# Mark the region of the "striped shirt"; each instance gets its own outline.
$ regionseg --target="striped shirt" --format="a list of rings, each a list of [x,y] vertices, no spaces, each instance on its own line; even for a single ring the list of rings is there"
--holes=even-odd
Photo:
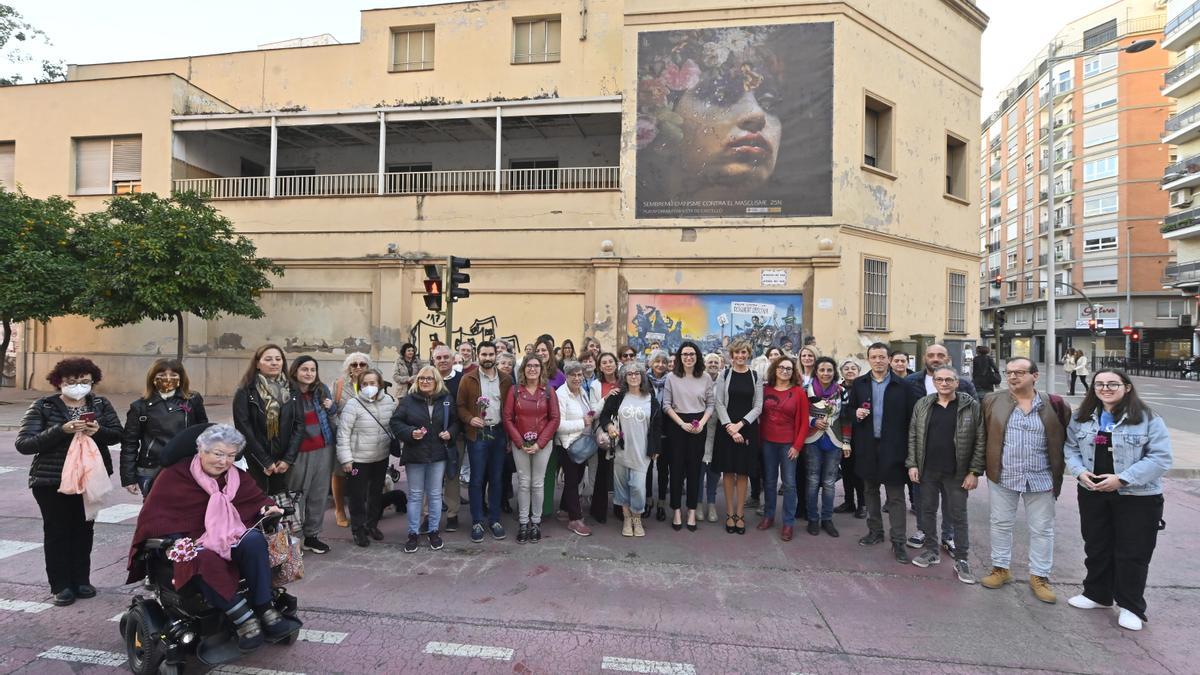
[[[1052,490],[1053,486],[1051,477],[1045,428],[1039,413],[1044,404],[1040,394],[1036,394],[1029,413],[1024,412],[1016,405],[1006,425],[1002,453],[1002,465],[999,484],[1006,488],[1019,492],[1043,492]]]

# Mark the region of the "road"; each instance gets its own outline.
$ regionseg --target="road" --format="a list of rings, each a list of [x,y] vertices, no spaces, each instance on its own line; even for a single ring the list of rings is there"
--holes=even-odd
[[[335,548],[326,556],[306,556],[306,577],[290,588],[300,597],[304,639],[290,647],[266,647],[220,672],[269,673],[384,672],[459,673],[653,672],[658,673],[824,673],[1028,671],[1074,673],[1193,673],[1200,651],[1194,632],[1200,621],[1200,589],[1193,562],[1200,553],[1200,534],[1190,525],[1200,514],[1200,480],[1167,479],[1167,529],[1159,538],[1147,594],[1152,622],[1138,635],[1119,630],[1113,612],[1086,612],[1067,607],[1065,599],[1078,591],[1083,572],[1077,510],[1070,488],[1058,503],[1054,580],[1061,602],[1051,606],[1036,601],[1027,589],[1026,528],[1018,522],[1013,568],[1019,583],[994,591],[957,583],[947,562],[925,570],[896,563],[884,547],[860,548],[863,521],[835,515],[842,538],[811,537],[801,529],[790,544],[752,528],[743,536],[726,534],[720,524],[703,524],[697,533],[672,531],[665,523],[648,522],[646,539],[623,539],[616,524],[596,526],[592,537],[578,538],[557,521],[548,522],[542,544],[519,546],[514,539],[471,545],[465,531],[447,535],[444,550],[403,554],[404,520],[391,511],[380,525],[387,539],[362,550],[350,544],[348,531],[329,525],[323,536]],[[101,595],[66,608],[52,607],[44,576],[39,513],[24,483],[29,460],[13,451],[14,431],[0,434],[0,672],[55,673],[127,673],[116,618],[140,587],[123,585],[125,558],[140,500],[119,490],[97,524],[92,577]],[[1136,379],[1141,394],[1167,420],[1175,439],[1200,439],[1200,383]],[[987,565],[987,489],[981,488],[970,496],[971,566],[981,576]],[[4,423],[19,418],[20,402],[0,408]],[[120,409],[128,397],[113,397]]]

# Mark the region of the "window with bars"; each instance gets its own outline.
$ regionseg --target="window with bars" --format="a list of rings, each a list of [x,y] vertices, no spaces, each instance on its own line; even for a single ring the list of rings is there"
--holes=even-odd
[[[433,25],[392,29],[392,61],[391,70],[400,72],[430,70],[434,68],[435,45]]]
[[[513,57],[512,64],[559,62],[561,58],[561,17],[556,16],[527,19],[514,19]]]
[[[863,330],[884,331],[888,329],[888,287],[889,261],[871,258],[864,258],[863,315]]]
[[[965,272],[953,272],[948,272],[948,300],[947,333],[966,333],[966,290],[967,276]]]
[[[84,138],[74,139],[75,161],[75,181],[73,194],[83,195],[94,194],[124,194],[141,192],[141,135],[131,136]]]

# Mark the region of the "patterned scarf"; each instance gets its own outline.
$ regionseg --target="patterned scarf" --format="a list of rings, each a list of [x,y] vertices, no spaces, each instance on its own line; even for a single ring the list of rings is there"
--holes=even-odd
[[[266,412],[266,423],[267,439],[272,440],[279,436],[279,421],[282,404],[287,403],[290,399],[290,389],[285,378],[281,377],[274,379],[269,379],[260,373],[256,379],[256,388],[259,394],[263,399]]]

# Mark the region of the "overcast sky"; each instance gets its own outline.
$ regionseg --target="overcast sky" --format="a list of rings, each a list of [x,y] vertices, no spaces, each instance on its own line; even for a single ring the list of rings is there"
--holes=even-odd
[[[46,54],[70,63],[90,63],[158,58],[253,49],[259,44],[328,32],[344,43],[359,39],[359,9],[443,3],[447,0],[210,0],[203,3],[160,0],[125,0],[115,3],[92,0],[6,0],[52,38],[54,45]],[[992,21],[983,36],[982,80],[985,88],[981,113],[985,118],[997,105],[997,95],[1065,23],[1107,4],[1112,0],[977,0]]]

